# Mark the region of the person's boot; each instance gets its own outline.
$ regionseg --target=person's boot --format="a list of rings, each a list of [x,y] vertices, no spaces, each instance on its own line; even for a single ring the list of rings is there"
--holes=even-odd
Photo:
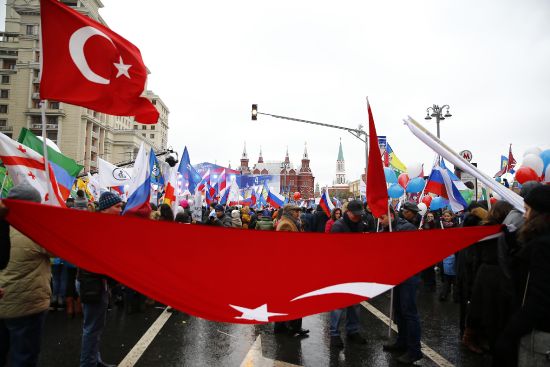
[[[72,297],[66,297],[65,299],[66,309],[66,313],[68,317],[73,318],[74,316],[74,298]]]
[[[473,329],[466,327],[462,340],[463,345],[467,347],[471,352],[478,354],[483,354],[483,350],[477,344],[475,333]]]
[[[77,297],[75,300],[74,307],[74,314],[77,315],[77,316],[82,314],[82,306],[81,302],[80,297]]]

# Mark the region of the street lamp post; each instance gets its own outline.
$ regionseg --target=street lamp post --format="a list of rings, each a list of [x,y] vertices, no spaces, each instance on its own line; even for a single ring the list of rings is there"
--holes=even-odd
[[[347,131],[360,140],[365,144],[365,155],[366,159],[365,172],[365,180],[367,176],[368,162],[369,142],[368,135],[367,131],[362,128],[364,127],[360,124],[357,129],[350,128],[342,126],[317,122],[284,116],[266,113],[258,112],[258,104],[252,104],[251,119],[256,122],[258,115],[263,115],[286,120],[305,123],[321,126],[343,130]]]
[[[425,118],[427,120],[431,120],[433,116],[434,117],[436,118],[437,130],[437,137],[440,138],[440,121],[445,119],[446,118],[452,117],[452,116],[449,112],[450,106],[448,105],[439,106],[434,104],[432,107],[428,107],[427,110],[427,114]],[[441,114],[443,113],[443,109],[447,109],[445,115]]]

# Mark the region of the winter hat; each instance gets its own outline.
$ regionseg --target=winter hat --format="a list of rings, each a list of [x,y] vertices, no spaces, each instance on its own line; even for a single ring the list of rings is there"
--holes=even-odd
[[[122,201],[119,196],[113,193],[109,192],[105,192],[103,193],[102,193],[99,199],[99,206],[98,211],[103,211],[121,202]]]
[[[520,192],[520,196],[524,198],[536,187],[542,185],[542,184],[536,181],[526,181],[522,186]]]
[[[405,202],[402,208],[405,210],[407,210],[418,213],[420,210],[417,204],[413,202]]]
[[[219,204],[217,204],[214,209],[216,210],[214,211],[219,211],[223,212],[224,210],[223,205]]]
[[[86,198],[78,197],[77,197],[74,202],[74,206],[76,209],[83,210],[87,210],[88,201]]]
[[[179,205],[183,208],[188,208],[189,206],[189,204],[187,200],[183,199],[179,202]]]
[[[41,196],[38,190],[37,190],[25,180],[12,187],[8,194],[7,198],[10,199],[20,200],[41,203]]]
[[[240,212],[237,210],[233,210],[231,213],[231,217],[234,218],[240,218]]]
[[[270,214],[269,210],[265,209],[262,213],[262,216],[266,217],[270,217],[271,216],[271,212]]]
[[[550,212],[550,186],[546,185],[539,185],[531,190],[524,199],[526,204],[536,211],[540,213],[549,214]]]

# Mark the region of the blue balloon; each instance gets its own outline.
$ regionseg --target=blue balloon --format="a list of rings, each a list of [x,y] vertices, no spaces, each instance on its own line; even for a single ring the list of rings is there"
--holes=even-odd
[[[430,204],[430,210],[436,210],[441,209],[447,206],[448,202],[447,200],[439,196],[434,198],[433,199]]]
[[[548,149],[540,153],[540,157],[543,161],[544,163],[544,167],[543,172],[546,172],[546,168],[550,165],[550,149]]]
[[[400,197],[404,194],[404,190],[400,185],[395,183],[396,184],[392,184],[388,189],[388,194],[390,198],[395,199]]]
[[[413,179],[408,182],[406,190],[409,193],[416,193],[421,192],[424,188],[425,184],[425,180],[421,177],[417,177]]]
[[[495,181],[501,183],[502,180],[501,177],[497,177],[496,176]]]
[[[392,168],[384,167],[384,171],[385,177],[386,182],[389,183],[393,184],[398,182],[397,177],[395,173],[396,172],[391,169]]]

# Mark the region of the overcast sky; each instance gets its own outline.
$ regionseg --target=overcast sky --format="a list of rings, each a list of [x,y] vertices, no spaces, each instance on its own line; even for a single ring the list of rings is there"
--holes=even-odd
[[[260,116],[257,122],[250,121],[251,103],[258,103],[260,112],[276,114],[353,127],[368,120],[365,97],[369,96],[379,136],[385,134],[401,161],[432,163],[435,154],[417,140],[402,123],[402,118],[411,115],[435,132],[435,120],[425,121],[426,108],[434,104],[450,104],[453,117],[441,122],[442,139],[457,151],[469,149],[480,168],[491,175],[498,171],[500,154],[507,154],[510,142],[519,163],[524,150],[533,146],[550,148],[550,4],[547,0],[499,1],[346,1],[236,1],[102,0],[105,6],[100,12],[111,28],[138,46],[151,73],[148,87],[160,95],[170,109],[169,144],[180,152],[187,144],[193,164],[206,161],[237,167],[245,140],[252,166],[256,161],[261,144],[265,160],[283,159],[287,145],[291,160],[299,164],[307,140],[312,171],[321,186],[334,180],[339,139],[342,139],[348,180],[357,179],[364,166],[364,144],[346,132]]]

